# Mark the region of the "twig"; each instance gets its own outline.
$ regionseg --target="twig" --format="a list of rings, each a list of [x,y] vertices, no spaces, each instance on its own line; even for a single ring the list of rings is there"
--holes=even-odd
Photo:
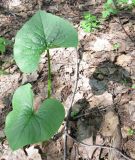
[[[72,108],[72,107],[74,100],[75,95],[77,88],[79,76],[79,69],[81,58],[79,57],[78,59],[79,54],[78,56],[78,52],[76,48],[76,61],[77,59],[76,64],[76,75],[75,73],[76,78],[73,92],[73,96],[72,97],[70,106],[67,114],[67,118],[65,123],[65,127],[64,140],[64,160],[68,159],[67,158],[67,139],[69,124],[69,119]]]
[[[129,38],[134,45],[135,47],[135,42],[133,38],[132,40],[132,37],[128,34],[123,25],[119,15],[118,14],[119,22],[122,28],[125,33]],[[112,0],[114,4],[114,7],[117,9],[115,10],[119,10],[119,9],[115,0]]]
[[[87,147],[85,146],[96,148],[106,149],[111,150],[115,150],[117,152],[123,157],[127,160],[134,160],[124,154],[118,149],[114,147],[101,145],[92,145],[81,142],[77,140],[68,134],[66,135],[71,138],[77,143],[82,144],[80,145]]]

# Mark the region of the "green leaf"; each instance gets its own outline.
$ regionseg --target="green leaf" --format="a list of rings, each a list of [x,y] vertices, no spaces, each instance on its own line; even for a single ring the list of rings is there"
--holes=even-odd
[[[129,129],[128,131],[128,135],[132,135],[131,136],[135,134],[134,130],[133,129]]]
[[[6,50],[6,46],[11,45],[12,45],[12,41],[8,40],[3,37],[0,37],[0,53],[2,53],[3,54]]]
[[[135,84],[133,84],[131,88],[134,89],[135,89]]]
[[[5,71],[1,69],[0,70],[0,76],[3,75],[7,75],[9,74]]]
[[[114,43],[113,45],[113,49],[116,50],[118,50],[120,48],[120,44],[118,43]]]
[[[78,43],[78,36],[76,31],[71,24],[67,21],[59,17],[43,11],[38,11],[30,20],[25,23],[23,27],[19,30],[15,38],[14,51],[14,56],[15,60],[21,71],[25,72],[26,73],[30,73],[36,70],[38,66],[40,55],[46,50],[51,48],[68,47],[77,47]]]
[[[84,12],[83,15],[84,19],[86,20],[90,17],[90,13],[88,12]]]
[[[33,93],[31,89],[31,85],[29,83],[18,88],[14,94],[13,97],[12,103],[13,107],[13,111],[11,111],[8,115],[6,119],[5,133],[7,137],[10,147],[14,150],[15,150],[24,146],[28,144],[31,144],[46,140],[48,140],[56,133],[60,126],[64,118],[65,113],[63,105],[58,101],[54,99],[48,99],[43,102],[40,106],[38,110],[36,111],[33,106]]]
[[[5,52],[6,48],[6,39],[4,37],[0,37],[0,53],[4,54],[3,53]]]
[[[95,30],[97,27],[98,29],[98,27],[100,23],[97,19],[97,17],[88,12],[84,12],[84,16],[82,17],[85,19],[80,22],[80,26],[82,27],[85,32],[91,32]]]
[[[107,0],[107,4],[111,4],[109,5],[113,4],[113,0]]]

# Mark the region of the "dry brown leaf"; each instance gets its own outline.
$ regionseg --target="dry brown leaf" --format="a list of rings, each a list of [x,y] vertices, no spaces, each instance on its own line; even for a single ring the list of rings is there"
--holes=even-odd
[[[19,81],[18,83],[20,76],[20,74],[19,73],[15,73],[12,75],[1,75],[0,78],[0,99],[1,99],[6,96],[10,93],[11,93],[18,87]]]
[[[107,136],[108,137],[113,136],[114,133],[117,127],[118,124],[119,126],[119,121],[118,117],[114,111],[108,111],[105,116],[104,119],[104,121],[102,125],[102,130],[101,131],[102,135],[106,137]]]
[[[106,91],[106,92],[101,95],[93,96],[90,101],[91,101],[90,104],[92,107],[101,106],[106,106],[104,107],[111,106],[113,103],[112,94],[111,94]]]
[[[4,145],[3,154],[0,158],[6,160],[42,160],[40,154],[38,153],[38,149],[35,149],[34,146],[32,146],[27,149],[26,148],[28,155],[27,157],[26,155],[22,149],[19,149],[13,152],[8,145],[4,144],[6,145]]]
[[[125,149],[127,154],[131,156],[131,158],[135,159],[135,141],[131,140],[128,140],[125,145]]]
[[[117,59],[117,64],[124,67],[125,66],[129,66],[127,65],[131,64],[132,58],[130,55],[128,55],[122,54],[124,55],[120,55]]]

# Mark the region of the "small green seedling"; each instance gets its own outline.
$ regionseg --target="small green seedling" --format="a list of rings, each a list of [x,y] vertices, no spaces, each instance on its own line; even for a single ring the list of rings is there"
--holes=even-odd
[[[11,42],[3,37],[0,37],[0,53],[3,54],[6,50],[6,46],[7,46],[11,44]]]
[[[135,0],[117,0],[117,5],[124,9],[132,9],[135,5]]]
[[[31,73],[38,69],[38,62],[39,64],[41,54],[46,51],[48,59],[48,97],[36,110],[34,107],[34,95],[31,88],[31,84],[27,84],[18,88],[15,92],[12,101],[13,111],[10,112],[6,118],[5,132],[9,143],[10,147],[14,150],[21,148],[26,145],[35,143],[50,139],[58,130],[61,124],[64,119],[65,114],[64,107],[58,100],[51,98],[51,88],[52,90],[51,81],[51,71],[50,58],[50,54],[49,50],[52,48],[56,48],[65,47],[63,48],[72,47],[77,47],[78,43],[78,36],[76,31],[71,24],[67,21],[59,17],[43,11],[38,11],[30,20],[26,22],[23,26],[18,32],[15,38],[14,51],[14,58],[21,71],[27,73]]]
[[[80,24],[84,31],[87,32],[91,32],[98,28],[100,23],[97,18],[97,17],[92,14],[88,12],[85,12],[83,16],[84,20],[82,20]]]
[[[106,4],[105,2],[103,6],[102,17],[104,19],[108,19],[111,15],[115,15],[119,12],[118,11],[115,7],[113,1],[114,0],[107,0]]]
[[[71,113],[71,117],[74,118],[77,116],[78,112],[76,111],[72,111]]]
[[[117,10],[116,7],[114,4],[114,0],[107,0],[106,4],[105,2],[103,6],[102,17],[104,19],[108,19],[111,15],[115,15],[118,14],[121,9],[130,9],[134,8],[135,4],[135,0],[115,0],[116,6],[117,4]]]
[[[117,0],[117,3],[122,5],[123,4],[132,4],[132,0],[118,0],[120,1]]]
[[[134,89],[135,89],[135,84],[133,84],[131,88]]]
[[[130,80],[129,78],[123,78],[121,81],[122,84],[127,85],[132,82]]]
[[[129,129],[128,131],[128,135],[130,135],[131,136],[135,134],[135,131],[133,129]]]
[[[120,47],[120,43],[114,43],[113,46],[113,50],[118,50]]]

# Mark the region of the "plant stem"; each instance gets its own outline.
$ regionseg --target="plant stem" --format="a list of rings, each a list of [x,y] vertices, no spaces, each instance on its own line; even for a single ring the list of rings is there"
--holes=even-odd
[[[50,57],[49,49],[47,49],[47,53],[48,61],[48,98],[52,97],[51,96],[51,87],[52,89],[51,80],[51,70]]]

